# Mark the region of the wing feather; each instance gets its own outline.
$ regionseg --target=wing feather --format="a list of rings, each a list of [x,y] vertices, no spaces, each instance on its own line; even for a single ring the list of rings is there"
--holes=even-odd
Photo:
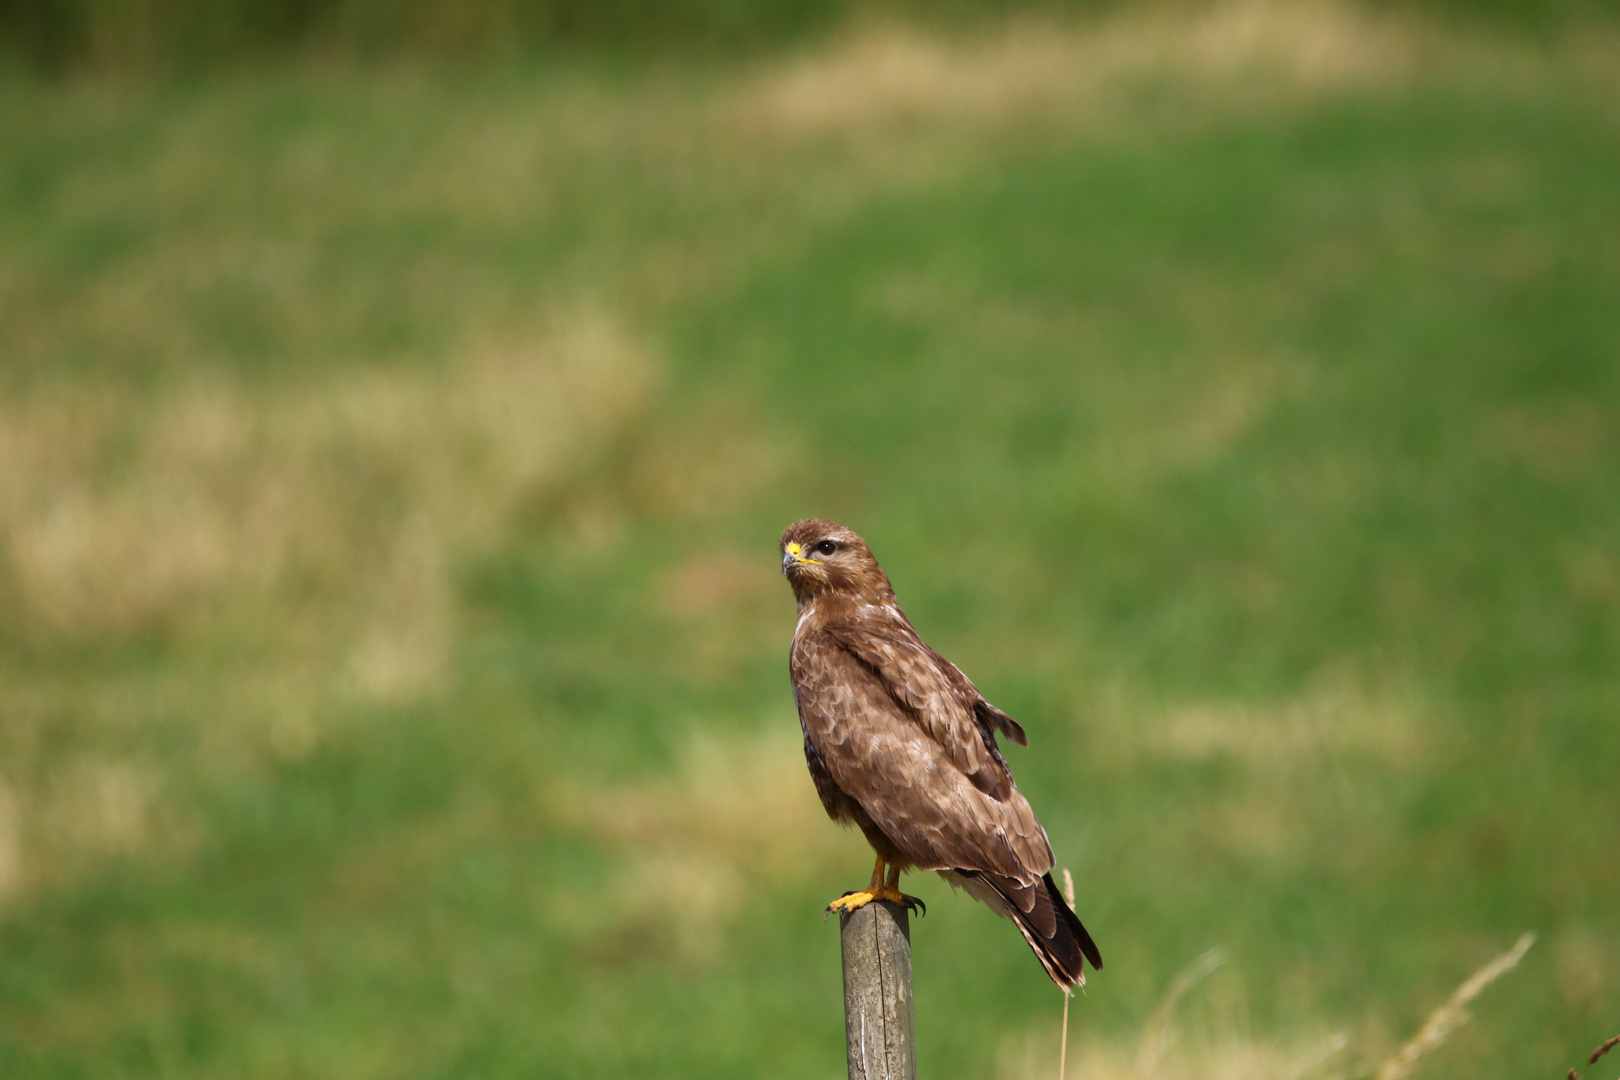
[[[977,707],[982,700],[960,671],[928,647],[897,611],[890,616],[864,619],[859,624],[831,627],[827,631],[835,641],[873,671],[884,684],[888,692],[943,749],[958,768],[980,789],[1003,800],[1014,790],[1011,773],[994,742],[994,736],[980,721]]]
[[[812,633],[797,639],[791,661],[805,739],[836,788],[854,801],[913,864],[926,869],[963,868],[988,871],[1029,883],[1051,868],[1053,859],[1047,837],[1024,798],[1010,782],[1002,799],[980,788],[946,749],[891,692],[889,683],[830,634]]]

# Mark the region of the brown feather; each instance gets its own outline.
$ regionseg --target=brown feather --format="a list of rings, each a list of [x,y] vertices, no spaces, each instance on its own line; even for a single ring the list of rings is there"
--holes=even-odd
[[[937,869],[1015,922],[1051,977],[1066,989],[1083,981],[1082,956],[1101,968],[1095,944],[1051,885],[1053,855],[1044,830],[1016,785],[995,738],[998,731],[1022,746],[1028,741],[1019,723],[984,699],[968,677],[924,642],[896,604],[892,587],[863,539],[832,521],[799,521],[782,535],[783,565],[800,607],[790,658],[790,670],[804,738],[807,763],[822,803],[833,820],[858,825],[882,858],[900,868]]]

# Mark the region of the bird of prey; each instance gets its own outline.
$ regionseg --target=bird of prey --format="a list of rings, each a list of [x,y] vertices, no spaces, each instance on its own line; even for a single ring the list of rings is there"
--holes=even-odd
[[[1054,982],[1066,992],[1084,984],[1082,957],[1101,970],[1101,953],[1052,881],[1053,854],[1044,830],[1016,785],[997,743],[997,732],[1024,746],[1026,734],[1015,720],[988,702],[962,672],[924,642],[899,608],[891,584],[861,537],[842,525],[814,518],[791,525],[781,537],[782,567],[799,604],[790,657],[790,668],[809,770],[825,810],[834,821],[858,826],[878,855],[869,887],[834,900],[828,910],[852,910],[878,899],[912,907],[920,903],[897,889],[902,870],[933,870],[1013,921]]]

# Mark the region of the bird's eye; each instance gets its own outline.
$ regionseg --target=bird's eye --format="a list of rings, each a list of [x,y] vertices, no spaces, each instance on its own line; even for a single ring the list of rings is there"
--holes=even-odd
[[[831,540],[823,540],[816,545],[816,550],[824,555],[832,555],[838,548],[838,544]]]

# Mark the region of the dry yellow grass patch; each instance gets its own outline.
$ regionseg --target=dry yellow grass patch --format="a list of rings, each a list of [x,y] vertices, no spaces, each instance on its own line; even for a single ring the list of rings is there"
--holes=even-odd
[[[835,47],[763,76],[743,93],[737,109],[744,122],[759,129],[794,136],[874,128],[938,118],[999,122],[1096,106],[1098,91],[1145,76],[1220,80],[1238,74],[1259,74],[1277,81],[1280,90],[1296,94],[1331,88],[1380,86],[1410,77],[1430,47],[1425,34],[1408,22],[1333,0],[1232,0],[1198,9],[1131,9],[1097,25],[1082,27],[1024,22],[971,42],[951,41],[896,25],[861,27]]]
[[[1128,764],[1150,759],[1229,760],[1259,774],[1280,774],[1332,759],[1362,759],[1404,769],[1424,759],[1437,723],[1420,696],[1409,687],[1371,685],[1345,672],[1328,673],[1300,697],[1272,703],[1209,702],[1156,705],[1135,700],[1121,691],[1101,698],[1105,712],[1095,726],[1099,749]]]
[[[15,466],[0,473],[0,530],[17,588],[33,619],[57,634],[90,639],[186,624],[238,603],[296,606],[299,583],[317,577],[324,596],[364,597],[373,632],[388,634],[407,622],[418,632],[443,622],[443,564],[493,535],[517,500],[558,475],[641,406],[653,371],[643,348],[624,328],[596,311],[569,316],[536,338],[473,348],[434,371],[363,370],[252,394],[222,381],[184,385],[147,400],[104,393],[42,394],[0,412],[0,455]],[[406,675],[401,666],[432,671],[439,659],[423,652],[393,659],[375,645],[358,653],[361,685],[384,690]]]
[[[1367,769],[1388,775],[1410,775],[1427,767],[1450,736],[1452,724],[1409,685],[1396,679],[1373,679],[1346,669],[1327,672],[1296,697],[1272,701],[1145,701],[1136,689],[1117,686],[1092,696],[1085,716],[1093,753],[1119,771],[1168,766],[1219,767],[1230,779],[1185,826],[1184,838],[1202,848],[1269,860],[1306,855],[1319,845],[1322,824],[1298,813],[1301,789],[1329,783],[1343,798],[1355,800],[1360,787],[1338,781]]]
[[[1443,1046],[1452,1034],[1470,1019],[1466,1007],[1494,982],[1513,970],[1534,942],[1536,934],[1527,932],[1507,951],[1490,960],[1466,979],[1427,1019],[1419,1031],[1375,1066],[1356,1064],[1366,1056],[1348,1031],[1284,1043],[1252,1036],[1244,1023],[1239,993],[1238,1007],[1201,1024],[1186,1023],[1178,1014],[1184,1000],[1224,964],[1225,954],[1216,948],[1195,960],[1172,979],[1135,1047],[1116,1041],[1092,1041],[1080,1036],[1068,1050],[1068,1076],[1086,1080],[1341,1080],[1351,1077],[1401,1080],[1413,1072],[1421,1058]],[[997,1074],[1010,1080],[1056,1075],[1053,1065],[1059,1053],[1050,1031],[1028,1032],[1005,1042]]]
[[[725,739],[695,733],[683,750],[675,776],[655,783],[578,791],[567,797],[556,812],[604,838],[620,855],[623,866],[604,894],[617,900],[597,917],[628,920],[655,929],[685,957],[698,960],[710,953],[726,923],[748,910],[748,898],[760,884],[799,881],[822,874],[847,859],[852,874],[866,863],[864,842],[830,824],[806,776],[801,742],[791,717],[779,717],[758,737]]]
[[[150,825],[161,816],[163,778],[139,762],[119,762],[94,749],[97,733],[111,736],[178,719],[195,725],[204,743],[254,730],[278,752],[301,754],[318,737],[319,717],[341,701],[403,701],[436,691],[446,670],[456,630],[450,571],[496,539],[516,506],[577,468],[642,410],[657,370],[642,343],[609,313],[587,308],[559,315],[534,335],[469,346],[433,369],[359,370],[253,392],[225,381],[194,382],[137,395],[109,389],[44,390],[0,408],[0,569],[23,610],[13,615],[34,632],[73,643],[108,644],[154,633],[186,644],[188,660],[126,677],[82,681],[39,673],[0,689],[12,766],[26,768],[39,729],[72,715],[87,748],[52,760],[34,780],[0,775],[0,893],[52,879],[85,856],[121,851],[187,830]]]
[[[1228,955],[1219,948],[1206,952],[1173,977],[1134,1045],[1116,1040],[1100,1041],[1087,1038],[1081,1025],[1072,1037],[1065,1076],[1085,1080],[1223,1080],[1302,1080],[1336,1075],[1331,1067],[1345,1064],[1339,1057],[1350,1043],[1346,1033],[1300,1038],[1287,1042],[1258,1038],[1248,1031],[1240,985],[1227,981],[1213,1008],[1206,1001],[1196,1021],[1182,1015],[1183,1002],[1224,966]],[[997,1074],[1006,1078],[1051,1076],[1047,1063],[1052,1059],[1051,1035],[1044,1032],[1027,1032],[1003,1045]]]
[[[23,842],[20,804],[18,796],[10,785],[0,778],[0,900],[19,889],[23,883]]]
[[[1555,403],[1524,406],[1504,411],[1483,435],[1487,451],[1517,460],[1542,476],[1555,481],[1568,480],[1590,466],[1603,455],[1612,454],[1617,442],[1616,434],[1596,404],[1590,401],[1575,399]]]
[[[1128,1046],[1078,1040],[1070,1047],[1067,1080],[1309,1080],[1343,1076],[1332,1069],[1322,1044],[1284,1044],[1270,1041],[1234,1039],[1230,1042],[1200,1047],[1195,1054],[1175,1054],[1157,1063],[1151,1072],[1140,1072],[1134,1051]],[[1032,1039],[1008,1045],[1000,1056],[997,1075],[1005,1080],[1033,1080],[1056,1076],[1056,1069],[1048,1064],[1055,1050]],[[1329,1048],[1336,1044],[1332,1037],[1323,1041]]]

